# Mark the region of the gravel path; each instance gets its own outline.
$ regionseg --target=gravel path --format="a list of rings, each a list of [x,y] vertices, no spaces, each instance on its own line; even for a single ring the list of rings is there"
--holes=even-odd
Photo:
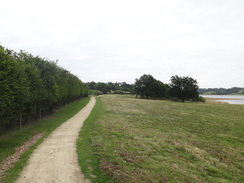
[[[89,183],[90,181],[84,178],[83,174],[82,174],[78,163],[78,159],[76,151],[76,141],[78,137],[81,126],[82,127],[83,123],[90,113],[94,106],[96,101],[94,97],[92,97],[89,103],[78,113],[73,117],[64,123],[53,132],[49,135],[47,139],[35,149],[28,162],[28,163],[17,180],[17,183],[81,183]]]

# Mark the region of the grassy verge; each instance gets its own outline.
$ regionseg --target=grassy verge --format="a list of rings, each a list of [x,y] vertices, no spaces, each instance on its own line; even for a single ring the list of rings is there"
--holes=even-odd
[[[95,182],[205,182],[243,182],[243,157],[244,147],[243,143],[244,117],[243,113],[244,109],[244,105],[234,105],[199,103],[181,103],[168,101],[146,100],[132,98],[127,96],[113,95],[101,96],[91,116],[85,123],[83,129],[80,134],[79,145],[85,147],[78,150],[79,156],[83,172]],[[98,178],[103,176],[107,178],[103,180]]]
[[[100,164],[99,159],[100,150],[96,148],[93,147],[98,146],[99,148],[100,144],[95,144],[92,142],[94,137],[97,137],[102,130],[103,132],[103,126],[96,122],[97,119],[102,117],[101,115],[105,112],[102,105],[100,98],[96,98],[96,104],[92,111],[90,115],[84,123],[79,135],[79,137],[77,141],[77,150],[79,162],[82,171],[88,179],[92,180],[92,182],[101,183],[107,183],[111,181],[112,181],[110,177],[103,173],[99,165]]]
[[[25,165],[29,157],[33,151],[44,139],[46,137],[61,124],[66,121],[73,116],[85,106],[89,102],[90,98],[84,98],[80,100],[72,103],[62,108],[56,112],[48,119],[34,123],[24,127],[23,130],[6,133],[0,136],[0,163],[2,163],[7,157],[15,153],[15,148],[20,146],[30,139],[32,137],[37,134],[42,133],[43,137],[37,141],[38,142],[34,145],[21,156],[18,162],[16,162],[12,168],[6,172],[4,178],[0,180],[0,182],[14,182]]]

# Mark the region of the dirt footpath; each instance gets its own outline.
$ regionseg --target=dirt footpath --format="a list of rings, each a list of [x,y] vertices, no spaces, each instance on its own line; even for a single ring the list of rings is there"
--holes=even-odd
[[[94,106],[96,101],[94,97],[92,97],[89,103],[78,113],[75,116],[64,123],[48,136],[48,138],[41,144],[37,147],[31,156],[26,166],[17,180],[17,183],[75,183],[89,183],[89,180],[86,180],[82,174],[78,163],[78,159],[76,151],[76,141],[78,137],[80,129],[82,126],[84,121],[89,115],[91,111]]]

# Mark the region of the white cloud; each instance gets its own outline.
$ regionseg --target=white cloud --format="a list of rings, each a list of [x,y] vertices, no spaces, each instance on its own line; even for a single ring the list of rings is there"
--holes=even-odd
[[[82,0],[41,0],[34,1],[28,0],[2,0],[0,10],[0,43],[5,46],[17,51],[23,49],[33,54],[52,59],[59,59],[59,64],[79,77],[84,81],[125,81],[131,83],[143,74],[150,74],[164,82],[169,82],[171,76],[176,74],[194,77],[199,81],[200,87],[222,87],[243,86],[244,55],[243,51],[244,47],[244,0],[207,0],[203,1],[187,0],[176,0],[172,1],[166,0],[92,0],[88,1]]]

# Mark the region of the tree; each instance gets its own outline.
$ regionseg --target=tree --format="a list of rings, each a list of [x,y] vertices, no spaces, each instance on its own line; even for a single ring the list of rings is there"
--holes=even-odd
[[[162,83],[162,82],[155,79],[152,75],[148,74],[149,75],[145,74],[138,79],[136,79],[134,86],[132,94],[133,92],[137,97],[138,95],[142,98],[152,98],[165,97],[166,95],[166,89],[167,91],[166,85]]]
[[[26,107],[26,105],[25,105],[29,100],[30,93],[27,86],[27,79],[24,69],[25,71],[25,65],[22,63],[15,60],[12,56],[13,52],[10,50],[6,49],[6,50],[2,47],[0,47],[0,129],[5,128],[8,123],[22,114]]]
[[[91,90],[92,90],[96,89],[94,87],[96,83],[93,81],[89,82],[87,84]]]
[[[114,83],[110,82],[107,83],[112,91],[116,91],[116,85]]]
[[[198,100],[199,97],[197,81],[194,79],[190,77],[180,77],[176,75],[171,77],[170,92],[171,97],[175,98],[182,101],[183,102],[186,100]]]
[[[127,82],[124,82],[120,83],[121,90],[125,92],[130,92],[132,88],[132,85],[130,84],[125,83]]]
[[[99,82],[95,84],[94,87],[95,90],[99,90],[99,91],[103,92],[103,94],[109,93],[111,90],[108,84],[100,82]]]

